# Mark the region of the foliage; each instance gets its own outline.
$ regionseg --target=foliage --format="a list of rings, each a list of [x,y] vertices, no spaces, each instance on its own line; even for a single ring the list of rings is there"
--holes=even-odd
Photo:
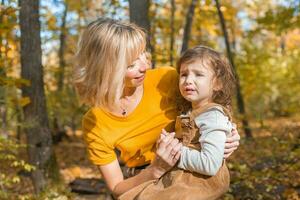
[[[236,151],[228,163],[231,174],[231,184],[229,193],[223,198],[227,200],[238,199],[268,199],[272,200],[277,199],[289,199],[291,200],[300,198],[300,194],[299,190],[300,186],[300,148],[299,119],[296,121],[290,118],[286,120],[285,118],[268,121],[266,127],[262,129],[256,129],[256,135],[261,134],[253,140],[247,141],[243,141],[237,152]]]
[[[299,84],[299,69],[297,66],[299,61],[300,51],[292,48],[284,50],[284,52],[279,48],[270,44],[270,38],[265,38],[257,33],[258,34],[247,35],[242,44],[243,51],[236,53],[237,66],[241,66],[238,69],[242,86],[244,90],[244,95],[247,102],[247,106],[253,117],[257,119],[266,118],[273,116],[288,116],[297,113],[299,110],[299,100],[300,96],[298,92],[300,88]],[[258,43],[254,45],[255,41],[257,41],[259,37],[263,37],[261,44]],[[268,51],[262,51],[262,48],[266,48],[271,49]]]
[[[36,168],[29,164],[21,157],[19,153],[21,149],[25,148],[25,145],[18,144],[14,139],[7,139],[1,136],[0,137],[0,164],[1,162],[0,169],[0,199],[13,199],[13,197],[17,198],[22,199],[26,198],[26,196],[16,193],[13,191],[16,186],[21,184],[22,179],[18,172],[23,171],[23,173],[29,173]]]
[[[47,200],[67,200],[74,199],[74,195],[72,195],[70,191],[66,186],[62,184],[57,184],[59,185],[50,185],[40,194],[36,197],[36,199]]]
[[[74,88],[67,87],[62,91],[61,92],[53,91],[48,92],[47,97],[48,101],[47,101],[49,113],[49,117],[52,122],[54,122],[55,118],[60,121],[59,122],[58,126],[68,126],[74,131],[80,128],[82,113],[83,113],[87,110],[85,106],[79,106],[78,100],[76,96]],[[51,124],[51,127],[53,127],[53,124]],[[62,129],[64,127],[58,127]]]
[[[299,182],[293,183],[283,175],[300,177],[298,173],[292,173],[300,169],[295,156],[299,156],[299,137],[294,129],[288,134],[282,134],[290,131],[279,129],[268,130],[268,119],[275,119],[283,116],[291,117],[300,112],[300,70],[299,66],[300,58],[300,28],[299,0],[279,1],[267,0],[263,1],[224,0],[221,7],[228,29],[230,43],[232,47],[247,111],[253,123],[259,122],[259,128],[272,132],[271,136],[245,142],[236,155],[240,160],[233,159],[230,167],[233,172],[233,182],[230,193],[224,199],[238,198],[271,199],[270,192],[276,194],[275,198],[292,199],[299,187]],[[83,28],[91,21],[98,17],[109,17],[125,20],[129,19],[128,1],[88,0],[75,1],[71,0],[55,0],[49,1],[41,0],[40,18],[42,29],[42,36],[44,79],[48,114],[53,132],[57,131],[57,126],[61,130],[68,126],[75,130],[80,128],[81,117],[88,108],[79,104],[72,83],[72,68],[74,64],[74,57],[79,36]],[[1,129],[0,133],[7,132],[12,136],[20,137],[22,127],[28,125],[22,123],[22,107],[31,101],[26,97],[21,97],[20,88],[31,83],[20,78],[20,54],[18,16],[18,5],[16,0],[1,1],[0,10],[0,90]],[[150,1],[151,42],[154,48],[153,56],[156,66],[170,65],[170,54],[174,55],[175,61],[179,56],[181,48],[186,13],[191,1],[175,0],[176,8],[174,19],[174,33],[170,29],[171,13],[171,6],[170,1]],[[222,33],[214,0],[202,0],[197,2],[189,45],[190,47],[201,44],[215,48],[221,52],[225,52]],[[0,182],[7,194],[1,189],[0,198],[8,197],[13,186],[21,183],[22,179],[16,174],[16,170],[28,170],[28,165],[18,153],[23,147],[13,140],[0,137],[0,145],[1,177]],[[65,66],[63,71],[60,65],[59,54],[59,43],[61,31],[62,17],[65,6],[68,6],[65,31],[65,47],[64,52]],[[62,194],[69,197],[57,188],[49,188],[48,194],[42,198],[57,198]],[[58,91],[58,77],[64,71],[64,90]],[[170,34],[174,34],[174,50],[170,53]],[[260,132],[255,130],[254,136]],[[14,167],[8,167],[14,162]]]

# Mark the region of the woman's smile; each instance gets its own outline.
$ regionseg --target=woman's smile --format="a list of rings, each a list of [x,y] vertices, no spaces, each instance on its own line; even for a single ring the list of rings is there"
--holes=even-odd
[[[145,77],[145,74],[144,74],[140,76],[135,78],[133,78],[139,82],[143,81]]]

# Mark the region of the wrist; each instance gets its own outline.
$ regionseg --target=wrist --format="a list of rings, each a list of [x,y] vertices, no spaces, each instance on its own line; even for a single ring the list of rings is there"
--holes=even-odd
[[[151,165],[147,168],[145,169],[148,170],[148,173],[150,177],[150,179],[159,179],[165,172],[166,171],[161,168],[153,165]]]

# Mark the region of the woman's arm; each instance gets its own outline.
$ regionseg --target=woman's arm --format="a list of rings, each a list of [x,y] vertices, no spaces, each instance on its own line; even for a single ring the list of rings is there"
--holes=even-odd
[[[160,140],[158,146],[156,153],[156,158],[150,166],[143,170],[137,175],[124,180],[124,178],[118,161],[116,160],[109,164],[105,165],[99,166],[100,171],[108,187],[113,193],[116,197],[122,194],[136,186],[140,185],[140,184],[149,180],[154,180],[159,178],[167,171],[175,165],[180,156],[180,149],[181,145],[176,138],[174,140],[174,134],[169,134],[169,135]]]
[[[124,180],[124,178],[118,160],[116,160],[106,165],[98,166],[102,175],[102,176],[106,183],[108,188],[112,192],[114,196],[118,196],[138,185],[149,180],[153,180],[157,178],[156,176],[157,176],[155,169],[151,168],[147,168],[143,170],[138,174],[137,175],[130,178]]]

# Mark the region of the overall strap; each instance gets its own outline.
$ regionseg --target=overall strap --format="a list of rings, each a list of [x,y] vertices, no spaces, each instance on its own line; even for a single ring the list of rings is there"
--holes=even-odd
[[[228,109],[227,109],[223,106],[219,104],[214,103],[210,103],[200,108],[194,110],[187,116],[178,116],[176,122],[177,126],[180,131],[176,132],[176,137],[182,139],[183,145],[191,147],[197,149],[199,148],[198,144],[198,140],[200,136],[201,132],[199,132],[199,128],[197,126],[195,122],[195,118],[201,114],[208,111],[210,109],[215,108],[217,109],[225,115],[231,120],[231,115]],[[194,145],[197,143],[196,147]]]
[[[205,112],[209,110],[210,109],[215,108],[222,112],[222,113],[228,117],[231,122],[232,118],[230,111],[228,109],[221,105],[216,103],[209,103],[204,106],[196,109],[191,112],[190,116],[190,120],[193,121],[196,117]]]

